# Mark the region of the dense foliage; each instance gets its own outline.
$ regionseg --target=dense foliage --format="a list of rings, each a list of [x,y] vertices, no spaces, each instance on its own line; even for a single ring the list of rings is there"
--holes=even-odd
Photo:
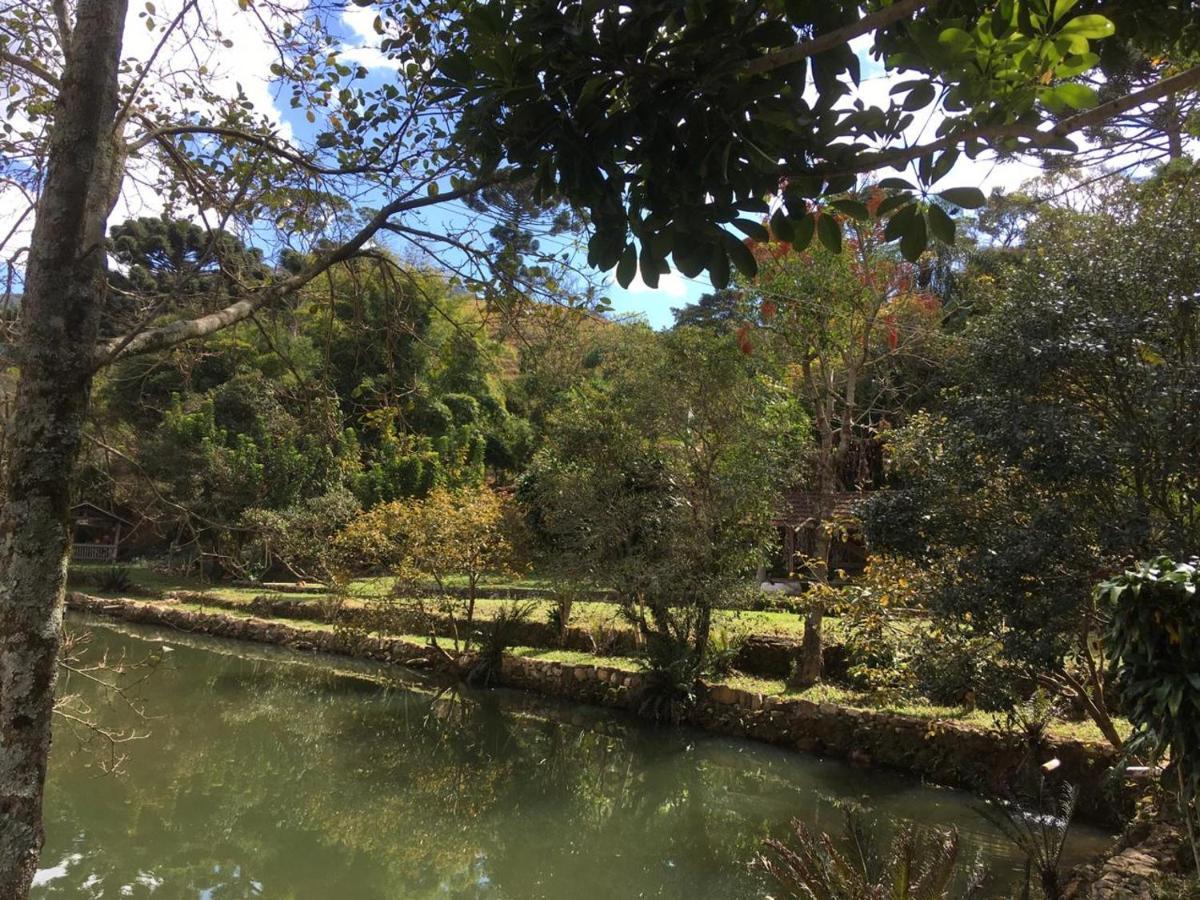
[[[878,544],[920,559],[934,577],[929,601],[951,631],[987,635],[1028,678],[1056,672],[1068,675],[1078,662],[1097,688],[1095,655],[1089,648],[1099,627],[1090,592],[1096,576],[1133,557],[1190,551],[1200,538],[1200,416],[1200,352],[1195,308],[1200,282],[1194,251],[1200,194],[1189,168],[1108,192],[1095,213],[1045,205],[1028,221],[1022,242],[974,279],[975,310],[954,340],[940,400],[900,432],[893,441],[896,489],[877,496],[869,509],[870,536]]]
[[[693,675],[705,661],[713,608],[728,601],[762,561],[772,539],[771,519],[794,468],[793,447],[804,417],[783,390],[729,339],[686,327],[658,336],[645,332],[629,332],[626,345],[599,362],[593,377],[574,388],[550,422],[545,445],[537,454],[520,487],[546,555],[573,576],[612,586],[663,669],[674,658],[682,676]]]
[[[319,558],[328,541],[358,510],[442,488],[481,485],[486,478],[512,479],[530,452],[530,424],[507,408],[515,389],[499,373],[514,354],[499,338],[482,305],[450,287],[447,277],[415,267],[399,270],[365,261],[342,271],[286,308],[222,335],[201,351],[184,348],[153,356],[130,358],[115,366],[99,386],[93,448],[82,475],[82,495],[102,505],[127,509],[148,524],[141,537],[147,553],[167,549],[191,559],[211,558],[225,571],[255,574],[275,566],[312,577],[323,569]],[[114,229],[114,242],[131,266],[119,279],[157,280],[176,302],[202,303],[221,287],[208,282],[225,276],[177,265],[177,256],[196,252],[194,227],[141,219]],[[173,291],[178,272],[191,271],[197,299]]]
[[[1099,584],[1097,597],[1111,617],[1105,638],[1115,689],[1135,730],[1129,746],[1153,761],[1167,760],[1168,767],[1163,779],[1168,792],[1174,794],[1191,843],[1194,863],[1200,868],[1200,673],[1193,636],[1198,625],[1197,587],[1200,583],[1196,558],[1179,562],[1162,555]]]

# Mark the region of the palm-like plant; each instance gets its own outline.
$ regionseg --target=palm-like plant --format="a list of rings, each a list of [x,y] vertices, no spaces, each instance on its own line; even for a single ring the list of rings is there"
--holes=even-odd
[[[984,880],[984,869],[977,859],[963,877],[962,886],[954,885],[959,872],[960,841],[956,830],[943,831],[917,828],[910,823],[903,823],[886,849],[875,839],[860,810],[847,807],[843,834],[839,842],[826,833],[814,834],[799,820],[792,821],[793,837],[789,842],[768,839],[756,862],[774,878],[781,892],[775,896],[804,900],[942,900],[977,897]]]
[[[1044,782],[1039,782],[1037,794],[1012,802],[994,802],[979,810],[980,814],[1000,831],[1007,840],[1025,856],[1024,886],[1019,900],[1029,900],[1034,894],[1035,883],[1045,900],[1059,900],[1063,893],[1062,880],[1060,872],[1062,859],[1078,797],[1077,789],[1069,783],[1063,784],[1057,799],[1048,793]]]

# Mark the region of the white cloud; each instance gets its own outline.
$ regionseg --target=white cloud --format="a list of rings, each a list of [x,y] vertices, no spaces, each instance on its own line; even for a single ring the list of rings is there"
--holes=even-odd
[[[152,67],[141,86],[141,98],[151,98],[169,112],[178,107],[184,88],[194,81],[203,66],[205,88],[224,98],[236,97],[239,88],[258,114],[264,115],[281,140],[292,140],[293,131],[276,102],[275,89],[271,84],[269,68],[277,53],[266,31],[277,31],[280,24],[265,7],[261,18],[252,10],[243,10],[228,0],[202,0],[184,16],[179,26],[163,41],[163,28],[176,19],[187,0],[159,0],[156,5],[155,29],[147,29],[144,3],[132,4],[124,29],[122,55],[125,60]],[[151,155],[131,161],[121,195],[109,221],[118,222],[130,217],[158,215],[166,209],[166,201],[153,186],[158,176],[157,164]],[[26,200],[10,187],[0,189],[0,236],[8,233],[26,209]],[[28,214],[0,252],[6,260],[29,243],[34,217]],[[278,6],[296,13],[307,8],[306,0],[287,0]],[[198,98],[187,101],[192,114],[206,109]],[[135,75],[125,74],[122,83],[130,85]],[[185,210],[176,211],[185,215],[197,212]]]
[[[344,9],[341,16],[342,23],[351,33],[352,42],[342,44],[341,55],[343,59],[357,63],[371,70],[380,69],[396,71],[402,67],[404,60],[383,54],[380,48],[384,36],[375,31],[374,22],[378,14],[373,7],[361,7],[351,4]]]
[[[657,297],[664,297],[675,300],[686,298],[690,292],[688,284],[682,275],[676,271],[660,276],[657,289],[652,288],[645,284],[639,271],[629,286],[625,291],[629,294],[652,294]],[[616,285],[615,270],[606,274],[606,279],[609,284]]]

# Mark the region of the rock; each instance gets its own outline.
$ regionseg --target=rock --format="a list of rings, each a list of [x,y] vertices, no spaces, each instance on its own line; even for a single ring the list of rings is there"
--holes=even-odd
[[[718,684],[711,687],[709,692],[709,696],[712,702],[723,705],[732,705],[737,703],[739,693],[727,685],[722,684]]]

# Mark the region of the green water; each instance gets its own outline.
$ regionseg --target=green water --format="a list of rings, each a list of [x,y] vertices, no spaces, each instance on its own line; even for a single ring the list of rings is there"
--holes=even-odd
[[[687,731],[653,729],[621,714],[557,704],[509,691],[454,693],[420,675],[153,629],[120,628],[89,620],[93,655],[106,651],[112,659],[162,658],[157,668],[130,672],[129,698],[142,706],[142,720],[122,700],[76,676],[67,685],[104,725],[150,733],[117,749],[127,757],[117,774],[105,774],[110,752],[58,725],[47,790],[47,839],[34,897],[277,898],[747,898],[764,896],[768,886],[747,866],[764,836],[783,834],[791,817],[832,829],[840,819],[832,798],[855,799],[884,821],[901,817],[960,829],[972,855],[982,849],[1003,897],[1016,861],[975,812],[970,796],[757,744]],[[1081,829],[1072,843],[1073,856],[1097,852],[1107,838]]]

